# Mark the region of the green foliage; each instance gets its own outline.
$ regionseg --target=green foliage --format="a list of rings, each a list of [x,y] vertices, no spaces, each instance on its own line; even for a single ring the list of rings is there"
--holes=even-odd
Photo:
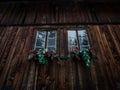
[[[35,51],[33,51],[28,55],[27,60],[29,61],[33,59],[36,60],[41,64],[48,64],[48,59],[51,59],[51,56],[59,60],[62,58],[60,57],[56,54],[52,52],[46,51],[45,50],[37,51],[33,50]],[[63,59],[78,58],[78,60],[83,60],[88,68],[89,67],[90,67],[91,62],[90,61],[90,60],[92,57],[91,51],[88,49],[84,48],[81,50],[77,49],[74,51],[70,52],[70,54],[66,57],[62,57]]]

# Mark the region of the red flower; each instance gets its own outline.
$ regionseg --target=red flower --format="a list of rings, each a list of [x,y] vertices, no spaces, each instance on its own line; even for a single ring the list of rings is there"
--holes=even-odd
[[[44,54],[46,54],[47,57],[50,53],[50,51],[48,51]]]
[[[89,51],[94,50],[94,48],[90,48],[88,49]]]
[[[33,53],[36,54],[39,52],[36,50],[34,50]]]
[[[81,49],[77,47],[76,48],[75,50],[78,51]]]

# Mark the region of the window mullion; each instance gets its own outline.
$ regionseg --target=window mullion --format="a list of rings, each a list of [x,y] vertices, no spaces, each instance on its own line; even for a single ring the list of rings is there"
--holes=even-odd
[[[34,51],[36,49],[36,45],[38,34],[38,30],[37,32],[35,42]]]
[[[48,43],[48,31],[46,31],[46,35],[45,44],[45,50],[47,47],[47,43],[48,45],[47,41]]]
[[[77,47],[80,48],[80,43],[78,35],[78,30],[76,30],[76,34],[77,38],[76,36],[78,45]]]

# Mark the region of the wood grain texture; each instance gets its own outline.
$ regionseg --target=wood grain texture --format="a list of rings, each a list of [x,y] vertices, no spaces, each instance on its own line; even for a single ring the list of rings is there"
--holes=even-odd
[[[58,5],[58,6],[46,4],[40,5],[29,4],[25,5],[20,4],[1,5],[0,3],[0,25],[18,25],[41,24],[59,24],[70,23],[74,24],[83,23],[120,23],[120,14],[119,9],[120,11],[120,6],[107,6],[106,8],[106,5],[96,6],[89,6],[79,5],[79,4],[73,7],[71,6],[65,6],[63,7]]]
[[[120,31],[120,25],[88,25],[87,28],[91,46],[95,48],[94,57],[91,62],[91,67],[88,69],[82,61],[76,61],[75,59],[71,60],[61,60],[58,64],[55,60],[48,65],[41,65],[34,62],[27,62],[26,60],[28,53],[29,50],[33,49],[36,32],[36,28],[46,28],[47,27],[36,26],[29,26],[25,27],[19,26],[4,27],[0,27],[0,89],[3,90],[9,90],[7,89],[14,90],[66,90],[119,90],[120,76],[120,35],[119,37]],[[60,41],[58,40],[59,45],[57,45],[58,47],[58,52],[61,55],[67,54],[65,50],[67,50],[62,41],[66,38],[65,34],[67,29],[73,26],[66,26],[67,28],[60,26],[47,26],[48,29],[49,28],[57,28],[58,32],[58,39],[60,39]]]

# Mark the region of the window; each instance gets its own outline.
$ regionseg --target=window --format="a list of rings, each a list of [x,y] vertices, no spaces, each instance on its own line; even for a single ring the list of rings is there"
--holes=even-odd
[[[75,49],[77,47],[81,48],[79,49],[85,48],[89,48],[90,46],[88,38],[87,31],[85,30],[68,30],[68,50],[71,51]]]
[[[54,50],[56,50],[56,39],[57,35],[56,37],[56,31],[50,31],[48,32],[47,41],[47,49],[51,51]]]
[[[75,50],[73,49],[79,46],[78,45],[78,44],[76,32],[75,30],[71,30],[69,31],[68,32],[68,47],[69,51]]]
[[[37,31],[35,43],[34,50],[40,50],[38,49],[42,50],[47,48],[47,49],[51,51],[56,50],[56,44],[57,32],[55,31]]]
[[[66,53],[67,55],[67,52],[75,50],[76,47],[81,48],[79,49],[85,48],[89,48],[90,46],[88,37],[87,30],[83,29],[77,29],[79,30],[71,29],[68,30],[64,32],[63,31],[62,29],[58,31],[54,30],[41,30],[37,31],[36,36],[34,48],[34,50],[40,50],[38,49],[42,50],[47,49],[51,51],[55,51],[54,50],[58,52],[59,54],[63,53],[64,54]],[[64,49],[66,49],[62,51],[64,52],[62,52],[61,48]],[[57,42],[59,43],[57,46]],[[63,37],[60,36],[62,35]],[[58,46],[59,48],[56,47]],[[58,40],[57,38],[58,36]],[[58,32],[60,33],[57,33]],[[68,33],[65,33],[66,32]],[[67,41],[69,42],[66,42]]]

